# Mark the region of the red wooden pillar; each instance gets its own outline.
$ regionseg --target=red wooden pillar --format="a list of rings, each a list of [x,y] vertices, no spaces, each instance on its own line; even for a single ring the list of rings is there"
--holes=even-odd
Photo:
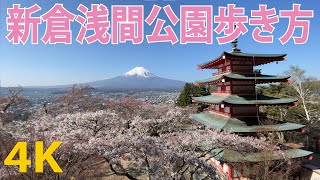
[[[224,93],[226,91],[226,87],[225,84],[222,84],[221,87],[221,93]]]
[[[224,64],[222,68],[222,73],[225,73],[226,71],[226,66]]]

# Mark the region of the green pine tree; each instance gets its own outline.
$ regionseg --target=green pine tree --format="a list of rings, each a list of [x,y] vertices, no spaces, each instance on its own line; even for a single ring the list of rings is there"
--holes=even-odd
[[[178,99],[176,104],[181,107],[185,107],[191,104],[192,104],[192,97],[195,97],[209,95],[210,93],[207,87],[202,85],[203,86],[194,86],[194,85],[190,83],[186,83],[183,90]]]
[[[192,94],[192,84],[188,83],[186,83],[183,90],[178,99],[176,104],[181,107],[185,107],[192,103],[191,92]]]

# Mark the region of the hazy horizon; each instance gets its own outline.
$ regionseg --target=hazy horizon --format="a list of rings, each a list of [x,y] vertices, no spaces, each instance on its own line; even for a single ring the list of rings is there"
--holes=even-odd
[[[64,86],[68,86],[76,84],[83,84],[90,83],[96,81],[106,80],[114,78],[121,76],[124,76],[133,70],[137,68],[139,68],[142,66],[138,66],[124,73],[114,76],[110,77],[111,78],[98,79],[86,82],[80,82],[65,84],[48,85],[30,85],[24,86],[20,85],[14,86],[2,86],[1,80],[0,83],[0,87],[8,88],[13,87],[17,87],[19,86],[29,88],[46,88]],[[167,77],[163,77],[156,75],[158,74],[154,74],[151,70],[150,72],[147,68],[146,70],[151,73],[157,77],[165,78]],[[179,81],[187,82],[188,81],[178,80]],[[175,80],[174,78],[173,80]]]

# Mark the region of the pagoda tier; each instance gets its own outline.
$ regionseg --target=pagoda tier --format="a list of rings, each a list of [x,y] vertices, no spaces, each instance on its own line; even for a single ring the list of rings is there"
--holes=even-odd
[[[265,117],[259,117],[259,119],[256,117],[251,117],[233,118],[222,116],[218,114],[211,112],[204,112],[206,113],[193,114],[192,118],[202,124],[207,126],[209,128],[231,132],[238,133],[245,133],[268,132],[273,132],[292,131],[296,131],[301,129],[305,127],[304,125],[280,121],[273,120]]]
[[[244,74],[228,73],[226,74],[216,75],[210,78],[202,80],[196,81],[195,84],[196,86],[205,85],[210,85],[210,91],[213,93],[223,93],[240,94],[244,95],[245,94],[255,94],[256,90],[255,85],[258,84],[266,83],[283,82],[289,82],[289,80],[290,76],[275,76],[259,74]]]
[[[231,165],[227,164],[231,162],[235,163],[248,162],[254,163],[266,161],[271,161],[282,160],[285,158],[291,159],[295,158],[310,157],[312,152],[299,149],[291,149],[283,150],[281,153],[277,154],[270,152],[262,152],[251,153],[239,152],[239,151],[222,148],[217,148],[212,150],[209,154],[213,157],[209,161],[217,170],[223,176],[222,179],[233,180],[246,179],[248,172],[243,169],[234,169]]]
[[[281,98],[277,98],[261,95],[243,95],[221,94],[214,94],[206,96],[198,97],[193,97],[192,103],[193,102],[210,105],[209,108],[212,112],[214,112],[223,116],[232,117],[247,117],[258,116],[256,115],[262,116],[263,113],[259,113],[259,106],[272,106],[276,105],[293,106],[297,106],[296,101],[298,100],[293,99]]]
[[[216,156],[214,156],[216,160],[228,162],[260,162],[266,159],[271,160],[280,160],[284,157],[292,159],[293,158],[298,158],[308,156],[312,154],[312,152],[299,149],[289,149],[284,151],[283,154],[276,154],[269,152],[270,153],[265,152],[261,153],[247,153],[239,152],[234,150],[230,150],[222,148],[218,148],[211,151],[210,154]]]
[[[221,104],[240,105],[294,105],[294,104],[297,100],[293,99],[281,98],[277,98],[261,95],[242,95],[224,94],[219,93],[217,94],[213,94],[205,96],[197,97],[193,97],[191,98],[195,101],[192,102],[197,102],[209,104]]]
[[[218,69],[220,73],[225,72],[229,71],[227,70],[232,70],[232,72],[241,72],[242,70],[246,71],[246,67],[248,68],[276,61],[284,61],[285,59],[286,54],[254,54],[250,53],[234,52],[223,52],[218,58],[208,62],[201,64],[198,65],[198,69]]]
[[[212,77],[207,79],[201,80],[196,81],[195,83],[200,85],[205,84],[216,84],[220,82],[236,82],[234,83],[241,82],[254,82],[257,84],[267,83],[284,82],[288,82],[288,78],[289,80],[290,76],[277,76],[258,74],[246,74],[232,73],[228,73],[226,74],[222,74],[216,75]]]

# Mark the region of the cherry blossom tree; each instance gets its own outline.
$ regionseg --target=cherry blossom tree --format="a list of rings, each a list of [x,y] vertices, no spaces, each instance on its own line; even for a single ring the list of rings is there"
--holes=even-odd
[[[52,113],[69,113],[85,111],[95,111],[101,109],[103,104],[103,99],[99,96],[92,93],[94,89],[94,88],[88,85],[73,85],[66,94],[59,97],[58,100],[59,104],[63,107],[52,107],[50,108]]]
[[[25,116],[27,112],[26,106],[29,104],[29,101],[25,98],[21,96],[20,95],[23,90],[23,89],[19,87],[17,88],[9,88],[8,91],[8,95],[4,97],[0,97],[0,127],[2,127],[4,123],[11,121],[13,119],[22,118],[24,114]]]
[[[193,122],[190,118],[190,113],[196,111],[195,107],[180,108],[172,104],[152,104],[129,97],[110,100],[105,100],[90,93],[90,86],[74,86],[66,95],[59,97],[58,103],[53,105],[53,109],[43,111],[43,106],[34,112],[27,121],[14,121],[6,125],[4,129],[9,137],[10,142],[27,141],[29,158],[33,160],[34,146],[35,141],[43,141],[47,147],[54,141],[59,141],[63,142],[53,155],[64,172],[59,174],[53,172],[48,164],[45,164],[44,173],[34,173],[34,164],[28,167],[28,173],[18,173],[17,167],[5,166],[0,166],[0,178],[9,179],[68,179],[72,178],[81,179],[91,179],[99,177],[107,177],[112,179],[119,175],[129,179],[179,179],[183,177],[189,177],[193,179],[200,177],[211,179],[217,179],[216,171],[211,165],[208,160],[216,155],[210,152],[216,148],[224,148],[245,153],[260,152],[271,152],[283,155],[276,144],[269,140],[267,136],[253,137],[243,137],[232,133],[216,131],[205,128],[201,129],[194,128]],[[5,151],[2,157],[6,156],[9,151]],[[267,167],[262,165],[261,169]],[[271,163],[269,167],[273,167]]]
[[[253,137],[243,137],[225,132],[212,131],[207,129],[203,130],[194,130],[186,131],[182,129],[183,125],[190,123],[189,113],[191,109],[184,109],[176,107],[173,105],[153,105],[141,102],[140,112],[131,114],[132,119],[129,122],[120,112],[120,115],[113,109],[91,112],[68,113],[55,116],[49,114],[38,116],[34,115],[28,122],[16,122],[12,128],[8,128],[11,133],[19,140],[32,142],[36,140],[41,140],[49,144],[53,141],[61,140],[63,143],[55,154],[55,157],[63,169],[64,173],[60,174],[53,174],[48,166],[45,174],[33,174],[29,177],[36,178],[52,178],[67,179],[71,177],[84,178],[88,178],[89,172],[97,173],[97,168],[102,164],[107,165],[109,170],[117,175],[124,176],[130,179],[136,179],[140,176],[145,176],[151,179],[168,179],[182,177],[186,171],[192,174],[204,174],[208,177],[213,178],[216,176],[214,168],[207,161],[213,156],[209,154],[212,149],[222,147],[247,152],[254,152],[269,149],[272,151],[278,151],[277,147],[268,143],[264,138],[260,139]],[[30,166],[30,173],[34,167]],[[136,105],[133,101],[131,105]]]

